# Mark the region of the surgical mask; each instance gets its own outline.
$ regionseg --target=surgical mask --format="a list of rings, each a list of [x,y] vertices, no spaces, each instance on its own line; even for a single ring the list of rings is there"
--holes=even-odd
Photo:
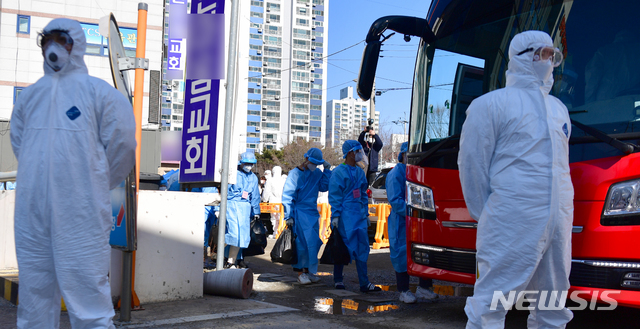
[[[549,60],[542,60],[540,61],[534,61],[532,64],[534,70],[538,78],[544,81],[548,80],[552,73],[554,68],[552,62]]]
[[[51,42],[45,51],[44,57],[47,64],[56,71],[59,71],[69,62],[70,58],[69,52],[63,46],[56,42]]]
[[[317,165],[313,164],[314,163],[309,163],[308,165],[307,163],[307,168],[311,171],[315,171],[317,169]]]
[[[361,150],[360,152],[356,152],[355,155],[355,162],[360,162],[364,160],[364,154]]]
[[[251,165],[243,165],[242,168],[242,170],[246,172],[247,173],[251,172],[251,170],[253,166]]]

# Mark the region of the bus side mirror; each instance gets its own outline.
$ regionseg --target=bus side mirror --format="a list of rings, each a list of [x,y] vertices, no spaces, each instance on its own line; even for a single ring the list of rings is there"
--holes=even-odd
[[[428,43],[434,42],[436,38],[427,21],[424,19],[406,16],[385,16],[375,21],[370,28],[366,40],[367,44],[364,50],[357,84],[357,93],[365,101],[371,99],[377,65],[381,46],[384,41],[389,38],[392,34],[385,37],[381,34],[388,30],[395,31],[404,35],[406,40],[412,36],[418,36]]]
[[[381,41],[373,41],[367,44],[363,52],[357,84],[357,93],[362,99],[366,101],[370,99],[372,93],[380,50],[382,43]]]

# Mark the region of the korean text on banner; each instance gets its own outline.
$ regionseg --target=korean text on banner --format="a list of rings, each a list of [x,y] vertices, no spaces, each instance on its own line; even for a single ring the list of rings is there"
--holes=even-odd
[[[225,40],[223,11],[224,7],[224,0],[208,1],[193,0],[191,6],[191,14],[186,15],[187,25],[187,50],[186,83],[184,117],[182,135],[182,157],[180,167],[180,183],[198,183],[215,182],[215,165],[216,143],[218,127],[218,101],[220,86],[220,79],[224,79],[224,44]],[[206,33],[206,39],[201,36]]]

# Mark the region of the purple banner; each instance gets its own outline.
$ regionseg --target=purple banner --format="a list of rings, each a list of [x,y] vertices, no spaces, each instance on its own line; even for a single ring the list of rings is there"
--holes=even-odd
[[[180,183],[195,183],[214,182],[215,178],[216,143],[218,130],[218,101],[220,85],[219,79],[224,79],[224,45],[225,39],[224,0],[192,0],[191,7],[191,12],[187,17],[187,60],[185,100],[182,136],[182,157],[180,165]]]
[[[182,159],[180,165],[180,183],[213,182],[215,175],[215,163],[218,110],[218,93],[220,81],[216,80],[200,79],[202,80],[187,80],[185,95],[185,106],[182,135]]]
[[[187,35],[187,7],[186,0],[171,0],[169,7],[169,21],[168,34],[169,36],[167,48],[168,52],[167,57],[167,71],[165,79],[170,80],[177,79],[181,80],[184,79],[184,75],[186,55],[186,50],[185,39]]]
[[[225,42],[225,20],[224,15],[205,15],[195,15],[191,14],[189,18],[187,52],[188,62],[186,74],[188,79],[224,79]],[[206,32],[206,37],[202,37],[205,30]],[[198,40],[194,42],[189,42],[189,40]]]
[[[224,14],[225,0],[192,0],[191,13],[194,14]]]

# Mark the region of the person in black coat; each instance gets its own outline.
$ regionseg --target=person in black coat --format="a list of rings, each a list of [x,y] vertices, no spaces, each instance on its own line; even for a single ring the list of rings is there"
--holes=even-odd
[[[367,169],[367,180],[369,185],[371,185],[377,174],[378,170],[378,153],[383,148],[383,143],[379,136],[375,133],[375,129],[371,126],[367,126],[364,130],[359,136],[358,141],[362,146],[366,155],[368,156],[369,165]]]

